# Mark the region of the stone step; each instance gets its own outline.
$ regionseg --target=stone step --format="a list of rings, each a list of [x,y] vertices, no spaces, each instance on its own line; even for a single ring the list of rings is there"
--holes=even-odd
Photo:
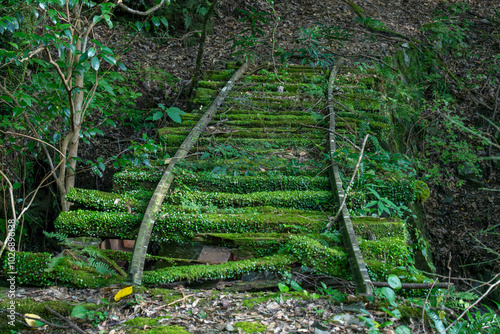
[[[330,185],[328,177],[319,177],[299,176],[275,174],[273,175],[230,175],[218,174],[206,171],[196,172],[184,170],[176,170],[175,177],[171,189],[174,189],[180,186],[203,191],[220,191],[232,193],[248,193],[262,191],[289,190],[330,190]],[[136,189],[154,189],[163,175],[162,171],[156,171],[152,173],[134,171],[130,172],[126,171],[114,175],[113,179],[114,185],[114,189],[120,192]]]
[[[190,242],[197,233],[305,233],[319,233],[326,226],[327,220],[322,212],[305,210],[278,208],[268,206],[252,207],[253,212],[248,208],[239,212],[237,210],[232,213],[211,213],[189,212],[189,210],[210,210],[210,206],[204,207],[189,208],[186,203],[187,212],[183,212],[184,207],[164,207],[156,220],[151,238],[152,242]],[[60,233],[65,233],[71,236],[79,236],[134,240],[137,235],[138,229],[143,217],[141,213],[113,212],[106,212],[80,209],[61,213],[54,223],[56,230]]]
[[[267,206],[271,206],[283,208],[292,208],[304,210],[321,210],[333,208],[333,199],[330,191],[320,190],[311,190],[299,191],[295,190],[281,191],[265,191],[245,193],[188,191],[175,189],[167,195],[164,201],[164,207],[179,205],[186,203],[191,203],[198,206],[214,206],[239,208],[244,207]],[[123,194],[111,193],[87,189],[72,188],[68,193],[66,197],[69,202],[74,203],[74,208],[83,208],[107,211],[129,212],[133,214],[143,212],[147,206],[153,191],[143,190],[137,190],[133,193],[129,192]]]

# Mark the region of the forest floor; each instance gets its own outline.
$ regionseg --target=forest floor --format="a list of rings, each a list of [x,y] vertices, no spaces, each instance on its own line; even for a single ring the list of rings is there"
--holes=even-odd
[[[97,304],[84,320],[73,316],[65,318],[87,333],[107,333],[111,334],[140,333],[170,333],[167,326],[178,326],[193,334],[252,333],[313,333],[317,334],[340,333],[368,333],[368,328],[364,316],[380,324],[390,320],[396,323],[379,329],[379,333],[392,334],[401,322],[379,309],[378,303],[370,303],[364,298],[350,294],[345,295],[345,299],[335,301],[328,295],[313,295],[313,293],[272,291],[264,292],[226,292],[215,289],[207,290],[194,290],[179,286],[175,289],[143,288],[135,289],[134,294],[117,302],[113,301],[113,297],[118,291],[119,287],[109,287],[98,289],[75,289],[63,287],[54,287],[42,289],[30,288],[17,289],[16,293],[19,298],[29,298],[36,303],[47,303],[53,309],[58,309],[54,301],[61,305],[82,305]],[[405,324],[416,334],[424,331],[423,323],[411,319]],[[63,324],[67,321],[60,318],[52,322]],[[257,331],[248,330],[255,327]],[[35,333],[32,329],[27,331]]]

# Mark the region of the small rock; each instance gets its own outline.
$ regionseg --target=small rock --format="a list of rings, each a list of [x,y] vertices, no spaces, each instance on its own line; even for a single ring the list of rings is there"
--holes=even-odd
[[[360,310],[365,310],[365,307],[363,303],[359,302],[355,303],[354,303],[344,306],[344,310],[347,311],[356,312],[360,312]]]
[[[330,333],[329,328],[318,322],[314,322],[313,326],[314,330],[314,334],[328,334]]]
[[[229,323],[225,326],[225,328],[226,330],[230,332],[236,331],[235,330],[234,326]]]

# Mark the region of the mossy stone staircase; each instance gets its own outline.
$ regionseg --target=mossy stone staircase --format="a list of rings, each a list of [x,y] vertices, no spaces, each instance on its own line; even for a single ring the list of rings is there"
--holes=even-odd
[[[237,261],[210,265],[202,264],[194,259],[183,259],[170,256],[150,257],[150,261],[158,261],[143,275],[143,284],[154,284],[185,280],[225,278],[238,278],[244,273],[266,270],[286,271],[293,267],[306,266],[318,272],[346,279],[352,279],[345,249],[338,231],[323,233],[329,218],[337,208],[330,184],[326,156],[328,119],[325,106],[326,76],[321,70],[303,66],[290,66],[279,69],[269,68],[245,77],[238,82],[186,160],[178,164],[175,170],[176,177],[155,224],[151,241],[157,251],[164,242],[182,248],[195,243],[229,248]],[[56,230],[69,236],[125,239],[135,239],[143,214],[153,190],[162,175],[162,166],[124,170],[114,176],[114,192],[108,193],[85,189],[72,189],[66,197],[73,203],[71,211],[61,213],[55,223]],[[390,119],[381,109],[376,76],[351,71],[337,79],[336,97],[345,109],[337,113],[336,132],[355,142],[361,132],[369,132],[381,141],[390,136]],[[400,267],[408,265],[411,254],[405,225],[402,221],[378,218],[359,217],[352,220],[362,253],[372,280],[385,280],[390,273],[408,276]],[[201,106],[198,111],[185,116],[182,123],[159,129],[160,142],[166,152],[172,155],[237,67],[230,63],[224,71],[207,71],[198,88],[193,103]],[[130,259],[130,254],[106,251],[110,259]]]

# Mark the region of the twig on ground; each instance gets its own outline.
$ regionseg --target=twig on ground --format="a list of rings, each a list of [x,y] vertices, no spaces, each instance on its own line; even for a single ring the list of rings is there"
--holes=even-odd
[[[360,165],[360,163],[362,159],[366,144],[369,135],[367,134],[364,139],[363,142],[360,154],[354,171],[348,186],[344,195],[344,197],[340,206],[336,214],[333,219],[330,220],[326,227],[326,230],[329,230],[333,224],[337,219],[342,211],[342,209],[346,202],[349,192],[354,180]]]
[[[45,306],[45,309],[54,315],[63,320],[67,323],[69,327],[82,334],[86,334],[86,332],[84,331],[66,317],[63,316],[54,310],[47,306]]]

